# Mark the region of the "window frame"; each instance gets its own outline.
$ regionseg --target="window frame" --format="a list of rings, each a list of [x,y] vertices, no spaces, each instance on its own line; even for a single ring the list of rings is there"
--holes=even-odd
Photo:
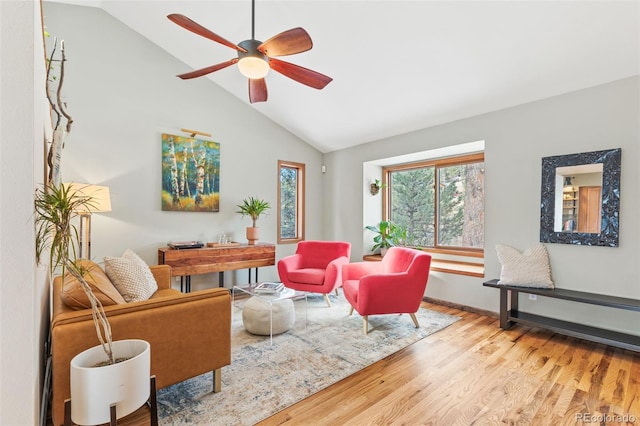
[[[278,182],[277,203],[277,244],[293,244],[305,240],[305,192],[306,164],[290,161],[278,160],[278,174],[277,178]],[[283,168],[291,168],[297,170],[296,195],[297,200],[296,205],[296,238],[281,238],[282,214],[282,198],[281,173]]]
[[[384,190],[382,192],[382,216],[383,220],[389,220],[390,216],[390,173],[398,171],[430,167],[434,167],[434,174],[435,184],[437,185],[439,177],[439,168],[457,165],[484,162],[484,152],[467,154],[449,157],[397,164],[382,167],[382,181]],[[434,189],[434,247],[422,247],[421,250],[426,252],[443,254],[482,258],[484,257],[484,248],[457,247],[447,246],[439,246],[437,242],[439,225],[438,220],[439,198],[439,191]]]

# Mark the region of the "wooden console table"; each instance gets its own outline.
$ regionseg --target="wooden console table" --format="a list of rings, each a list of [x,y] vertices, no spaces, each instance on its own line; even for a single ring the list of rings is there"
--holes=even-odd
[[[196,249],[173,249],[169,247],[162,247],[158,249],[158,264],[166,264],[172,266],[172,276],[181,276],[181,292],[183,288],[183,277],[186,285],[186,292],[190,292],[190,279],[191,275],[219,272],[219,286],[224,287],[224,271],[244,269],[249,268],[249,282],[251,282],[251,268],[255,268],[255,280],[258,281],[258,267],[275,265],[275,244],[259,243],[254,245],[243,244],[235,246],[205,247]]]
[[[561,320],[519,311],[518,306],[518,293],[525,293],[565,300],[634,311],[640,311],[640,300],[557,288],[553,289],[512,286],[498,284],[497,278],[483,283],[484,286],[500,289],[500,327],[507,330],[516,322],[527,326],[545,328],[557,333],[640,352],[640,336],[629,334]]]

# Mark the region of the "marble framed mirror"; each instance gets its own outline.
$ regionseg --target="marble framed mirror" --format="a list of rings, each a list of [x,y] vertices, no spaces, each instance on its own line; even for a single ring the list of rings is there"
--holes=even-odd
[[[617,247],[619,238],[620,173],[621,169],[621,149],[614,149],[548,157],[542,159],[541,211],[540,226],[540,241],[544,243],[555,243]]]

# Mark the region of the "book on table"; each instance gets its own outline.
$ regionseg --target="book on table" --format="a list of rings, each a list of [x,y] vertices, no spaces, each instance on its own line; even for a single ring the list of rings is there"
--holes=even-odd
[[[260,293],[276,293],[283,290],[284,289],[284,285],[282,283],[278,282],[262,282],[255,288],[255,292]]]

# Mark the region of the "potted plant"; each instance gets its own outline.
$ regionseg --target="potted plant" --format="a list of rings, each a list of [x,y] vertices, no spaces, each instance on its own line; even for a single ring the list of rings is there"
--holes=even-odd
[[[377,226],[367,225],[366,229],[375,233],[373,240],[374,243],[371,250],[374,251],[380,248],[382,257],[384,256],[389,247],[397,246],[402,244],[406,241],[407,231],[405,227],[396,225],[389,221],[381,221]]]
[[[63,286],[67,274],[77,279],[88,298],[90,303],[98,340],[100,344],[77,355],[71,362],[71,419],[78,424],[98,424],[110,422],[110,405],[116,404],[117,417],[121,418],[136,410],[150,397],[150,350],[149,343],[141,340],[124,340],[113,343],[110,325],[100,300],[96,296],[85,278],[89,273],[77,257],[79,242],[79,234],[76,227],[73,223],[79,212],[93,207],[92,197],[84,195],[72,185],[58,185],[52,184],[36,190],[34,202],[35,213],[36,259],[40,265],[48,251],[49,274],[61,273]]]
[[[265,214],[266,210],[270,209],[270,205],[267,201],[252,197],[244,199],[242,204],[236,206],[240,209],[236,212],[243,216],[250,216],[252,220],[252,226],[246,228],[246,235],[249,245],[254,245],[259,238],[259,228],[255,225],[261,215]]]
[[[373,183],[371,183],[370,187],[370,191],[372,195],[376,195],[379,193],[380,189],[382,189],[386,187],[386,184],[382,183],[381,182],[379,179],[375,179]]]

